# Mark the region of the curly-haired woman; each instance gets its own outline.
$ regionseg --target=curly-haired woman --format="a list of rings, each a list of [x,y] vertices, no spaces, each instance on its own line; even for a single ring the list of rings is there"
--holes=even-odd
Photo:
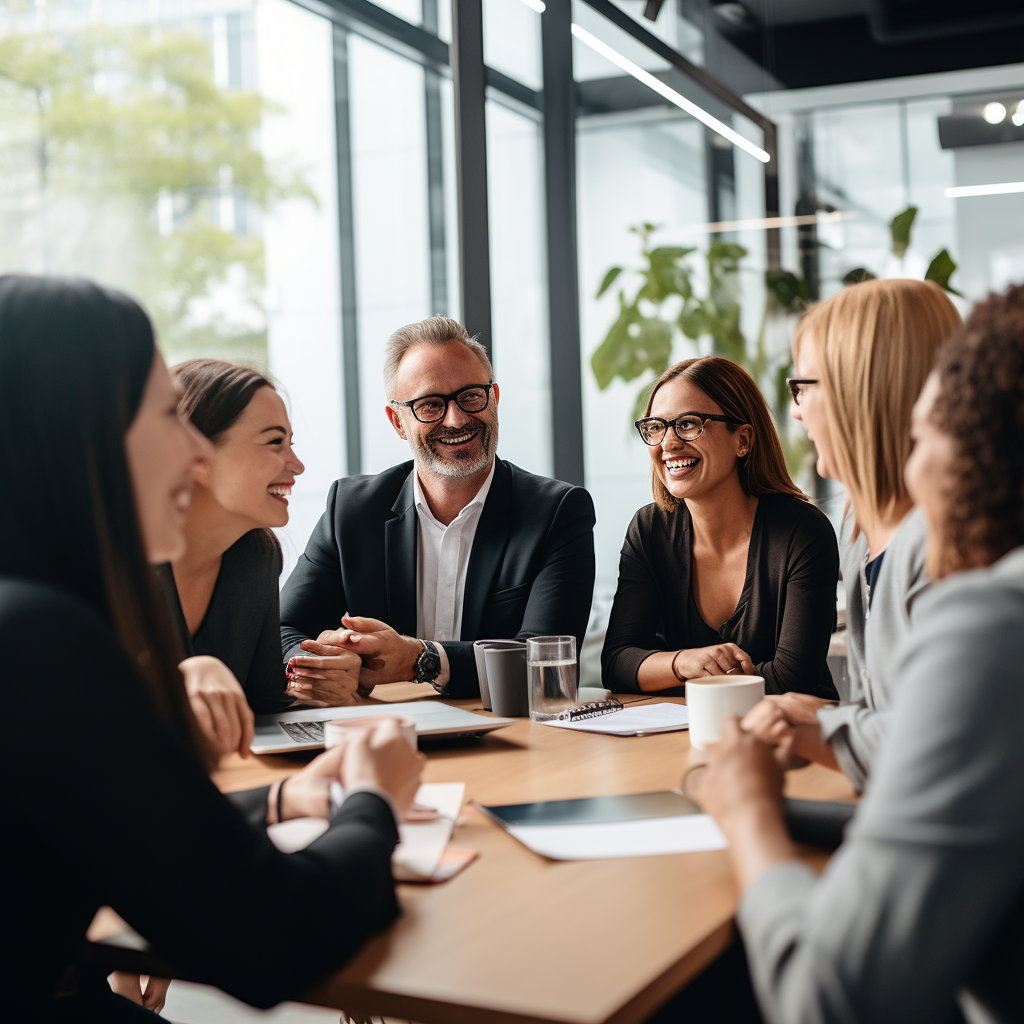
[[[961,318],[947,295],[934,283],[899,279],[867,282],[849,287],[809,310],[799,322],[792,346],[797,377],[790,381],[794,416],[803,422],[816,449],[818,474],[842,482],[849,502],[839,549],[846,592],[848,687],[839,706],[826,706],[815,698],[794,694],[761,702],[744,723],[764,739],[776,742],[789,738],[795,754],[842,770],[858,790],[863,788],[885,730],[896,680],[893,671],[893,654],[909,629],[911,607],[929,583],[924,567],[925,531],[902,476],[911,445],[910,414],[941,345],[961,325]]]
[[[692,789],[726,834],[743,893],[739,917],[760,1005],[767,1021],[870,1021],[874,1024],[907,1024],[954,1019],[956,1001],[970,1020],[1004,1024],[1024,1020],[1024,993],[1017,974],[1024,954],[1024,690],[1020,677],[1024,656],[1024,285],[978,304],[964,327],[944,349],[913,413],[914,451],[906,467],[907,485],[927,524],[927,564],[939,583],[920,599],[895,669],[901,677],[885,745],[842,849],[820,879],[797,859],[780,812],[783,781],[770,747],[730,720],[703,769],[689,776]]]
[[[619,579],[602,656],[604,684],[616,692],[681,692],[686,679],[735,671],[763,675],[768,693],[799,691],[829,700],[837,695],[825,660],[835,613],[838,554],[834,530],[822,512],[809,503],[790,478],[768,408],[752,377],[734,362],[718,357],[685,360],[668,369],[653,385],[645,416],[635,424],[650,453],[655,502],[641,509],[629,527],[620,558]]]

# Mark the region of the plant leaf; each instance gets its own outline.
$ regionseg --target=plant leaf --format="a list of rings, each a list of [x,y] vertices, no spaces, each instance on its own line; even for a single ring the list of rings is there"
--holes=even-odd
[[[903,258],[910,244],[911,230],[918,211],[917,206],[911,206],[896,215],[890,223],[890,227],[892,243],[892,253],[898,258]]]
[[[622,267],[614,266],[608,270],[596,294],[595,298],[600,298],[616,280],[622,271]]]
[[[848,271],[843,277],[841,282],[845,285],[851,285],[877,279],[875,274],[866,268],[859,267]]]
[[[685,247],[664,246],[654,248],[650,253],[650,257],[662,257],[674,259],[678,259],[686,256],[695,251],[696,247]]]
[[[791,272],[768,270],[765,275],[766,286],[780,307],[786,311],[792,313],[801,312],[808,304],[808,290],[806,280]]]
[[[958,296],[963,297],[961,292],[951,286],[949,282],[951,276],[956,270],[958,265],[952,259],[947,249],[943,248],[932,260],[925,274],[925,280],[933,281],[946,291]]]

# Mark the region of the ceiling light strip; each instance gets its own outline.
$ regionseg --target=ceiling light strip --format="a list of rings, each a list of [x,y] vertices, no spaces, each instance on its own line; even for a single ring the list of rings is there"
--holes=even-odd
[[[856,211],[837,211],[832,213],[824,212],[816,214],[715,222],[688,225],[680,229],[680,233],[717,233],[747,230],[764,230],[776,228],[837,223],[859,217]]]
[[[1024,181],[951,187],[944,189],[945,198],[964,198],[969,197],[1003,195],[1018,193],[1024,193]]]
[[[642,68],[628,59],[586,30],[574,23],[571,30],[575,37],[627,73],[696,119],[727,140],[763,163],[767,163],[771,160],[770,154],[750,141]]]

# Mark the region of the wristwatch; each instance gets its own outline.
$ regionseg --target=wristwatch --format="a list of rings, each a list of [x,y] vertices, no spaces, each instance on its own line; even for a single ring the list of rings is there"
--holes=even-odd
[[[415,663],[415,681],[434,683],[441,671],[441,659],[437,647],[433,642],[420,640],[423,648]]]

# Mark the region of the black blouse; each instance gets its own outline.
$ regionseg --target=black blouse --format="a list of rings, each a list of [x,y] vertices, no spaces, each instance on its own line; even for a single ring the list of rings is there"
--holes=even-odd
[[[256,714],[265,714],[284,710],[295,702],[285,694],[286,682],[280,635],[279,579],[282,567],[282,555],[275,538],[264,530],[254,530],[247,533],[225,552],[208,609],[195,636],[190,636],[179,598],[170,564],[160,565],[157,570],[168,597],[186,655],[208,655],[218,658],[227,665],[244,689],[248,703]]]
[[[793,496],[776,494],[759,497],[750,539],[744,585],[735,611],[719,629],[714,629],[702,619],[694,598],[691,573],[692,520],[684,503],[670,513],[649,504],[636,514],[627,532],[620,559],[619,579],[602,655],[603,684],[615,692],[641,692],[637,680],[638,667],[650,655],[660,651],[698,648],[730,641],[750,655],[768,693],[805,692],[828,699],[838,699],[826,661],[830,637],[835,624],[839,556],[836,535],[827,517],[816,507]],[[683,685],[657,693],[683,696]]]
[[[259,821],[266,808],[266,794],[250,794],[248,817],[218,792],[198,759],[159,711],[106,621],[76,597],[29,581],[0,578],[0,641],[6,650],[46,650],[56,626],[75,638],[74,670],[48,673],[43,733],[30,719],[10,731],[2,753],[6,817],[19,831],[6,850],[12,884],[5,890],[5,911],[20,933],[7,958],[4,979],[5,1020],[45,1021],[54,991],[80,951],[89,924],[99,906],[109,905],[179,970],[261,1007],[296,997],[350,959],[369,936],[387,926],[398,913],[389,863],[398,835],[390,808],[378,795],[353,793],[332,817],[329,830],[302,852],[278,853]]]

